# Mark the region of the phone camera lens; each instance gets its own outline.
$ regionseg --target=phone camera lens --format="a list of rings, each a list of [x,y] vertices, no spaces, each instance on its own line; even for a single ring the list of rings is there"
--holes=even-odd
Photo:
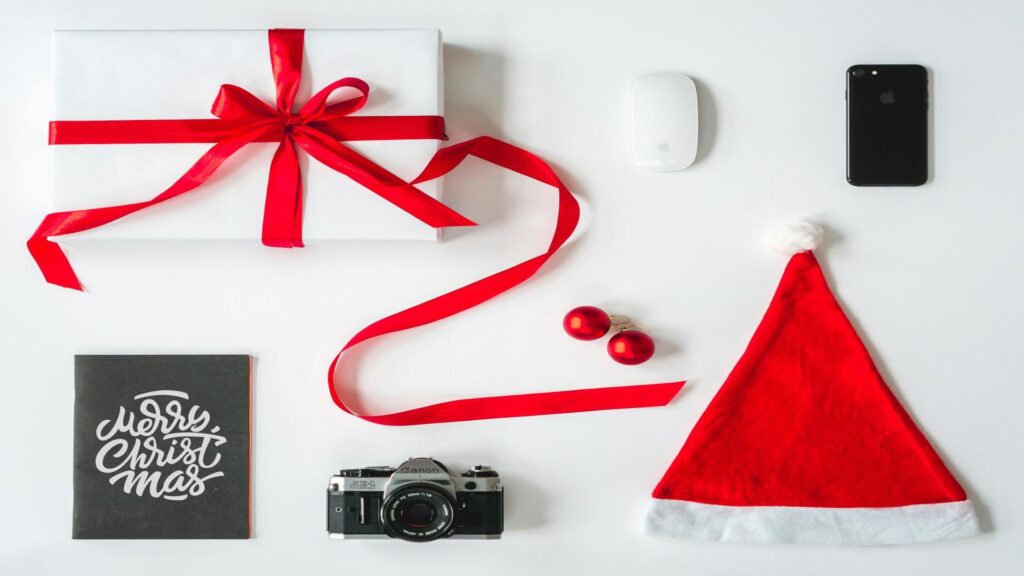
[[[859,68],[852,70],[852,76],[856,78],[860,78],[864,76],[865,74],[865,70]]]

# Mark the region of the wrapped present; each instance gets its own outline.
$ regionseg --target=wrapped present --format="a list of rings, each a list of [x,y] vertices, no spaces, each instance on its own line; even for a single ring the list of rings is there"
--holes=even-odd
[[[210,119],[210,105],[222,84],[237,85],[266,103],[275,103],[277,88],[268,60],[267,30],[190,31],[57,31],[53,33],[54,116],[55,120]],[[371,87],[373,94],[357,115],[442,117],[443,109],[442,35],[436,30],[306,30],[300,82],[294,104],[297,109],[323,87],[343,77],[361,78]],[[232,158],[200,190],[92,230],[60,238],[62,242],[77,239],[259,239],[267,189],[267,170],[278,144],[277,140],[250,144]],[[54,211],[109,205],[148,199],[180,177],[209,147],[209,142],[150,142],[53,146]],[[315,160],[303,166],[304,210],[301,236],[307,241],[343,239],[437,239],[437,231],[365,189],[360,183]],[[349,140],[345,145],[406,181],[415,177],[441,144],[438,139]],[[440,198],[441,179],[418,186],[429,197]],[[334,93],[331,102],[356,95],[352,87]],[[443,123],[437,122],[437,133],[428,136],[443,137]]]

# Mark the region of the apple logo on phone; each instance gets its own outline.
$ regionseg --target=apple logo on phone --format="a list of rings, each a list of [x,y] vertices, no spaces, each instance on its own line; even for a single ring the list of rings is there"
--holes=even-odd
[[[882,93],[881,93],[879,97],[880,101],[884,104],[892,104],[896,102],[895,93],[891,89],[887,91]]]

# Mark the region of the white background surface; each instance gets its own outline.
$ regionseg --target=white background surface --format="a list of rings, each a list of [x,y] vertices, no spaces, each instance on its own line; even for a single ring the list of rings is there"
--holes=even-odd
[[[1024,5],[1017,2],[622,2],[364,2],[260,1],[90,2],[6,2],[0,39],[4,64],[0,230],[3,459],[0,477],[0,572],[7,574],[261,574],[425,570],[486,573],[653,574],[1019,574],[1024,566],[1022,423],[1022,198]],[[551,221],[553,195],[476,163],[448,181],[450,202],[485,226],[439,244],[353,243],[284,252],[253,243],[89,245],[70,252],[89,294],[45,286],[23,245],[48,205],[49,30],[55,28],[246,28],[269,27],[438,27],[446,33],[447,116],[454,141],[487,132],[523,144],[551,160],[595,209],[592,228],[533,282],[471,313],[377,345],[363,356],[360,390],[365,410],[397,409],[455,397],[690,378],[688,389],[668,408],[392,429],[366,424],[336,410],[325,391],[325,370],[336,349],[360,327],[381,316],[541,251]],[[816,217],[834,232],[822,256],[831,280],[883,371],[979,507],[986,534],[974,540],[890,549],[834,549],[706,544],[650,539],[637,531],[648,494],[743,349],[767,304],[785,262],[765,249],[765,234],[780,222],[801,214]],[[71,541],[72,369],[75,352],[250,352],[257,357],[254,391],[254,538],[249,541]],[[455,466],[494,463],[507,479],[507,537],[497,542],[450,541],[420,546],[396,542],[331,542],[323,531],[326,477],[340,467],[396,463],[410,454],[432,454]],[[864,63],[924,63],[932,72],[934,180],[913,189],[857,189],[844,183],[844,69]],[[654,69],[686,71],[699,81],[705,131],[699,160],[684,173],[640,174],[628,160],[626,110],[629,80]],[[582,302],[634,316],[649,325],[660,346],[656,359],[638,368],[616,367],[598,344],[578,343],[561,334],[560,317]]]

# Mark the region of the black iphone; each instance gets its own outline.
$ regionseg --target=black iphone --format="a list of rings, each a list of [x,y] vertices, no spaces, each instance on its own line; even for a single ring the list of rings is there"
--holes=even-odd
[[[919,65],[856,65],[847,69],[847,181],[854,186],[916,186],[924,184],[928,178],[928,78],[926,69]]]

